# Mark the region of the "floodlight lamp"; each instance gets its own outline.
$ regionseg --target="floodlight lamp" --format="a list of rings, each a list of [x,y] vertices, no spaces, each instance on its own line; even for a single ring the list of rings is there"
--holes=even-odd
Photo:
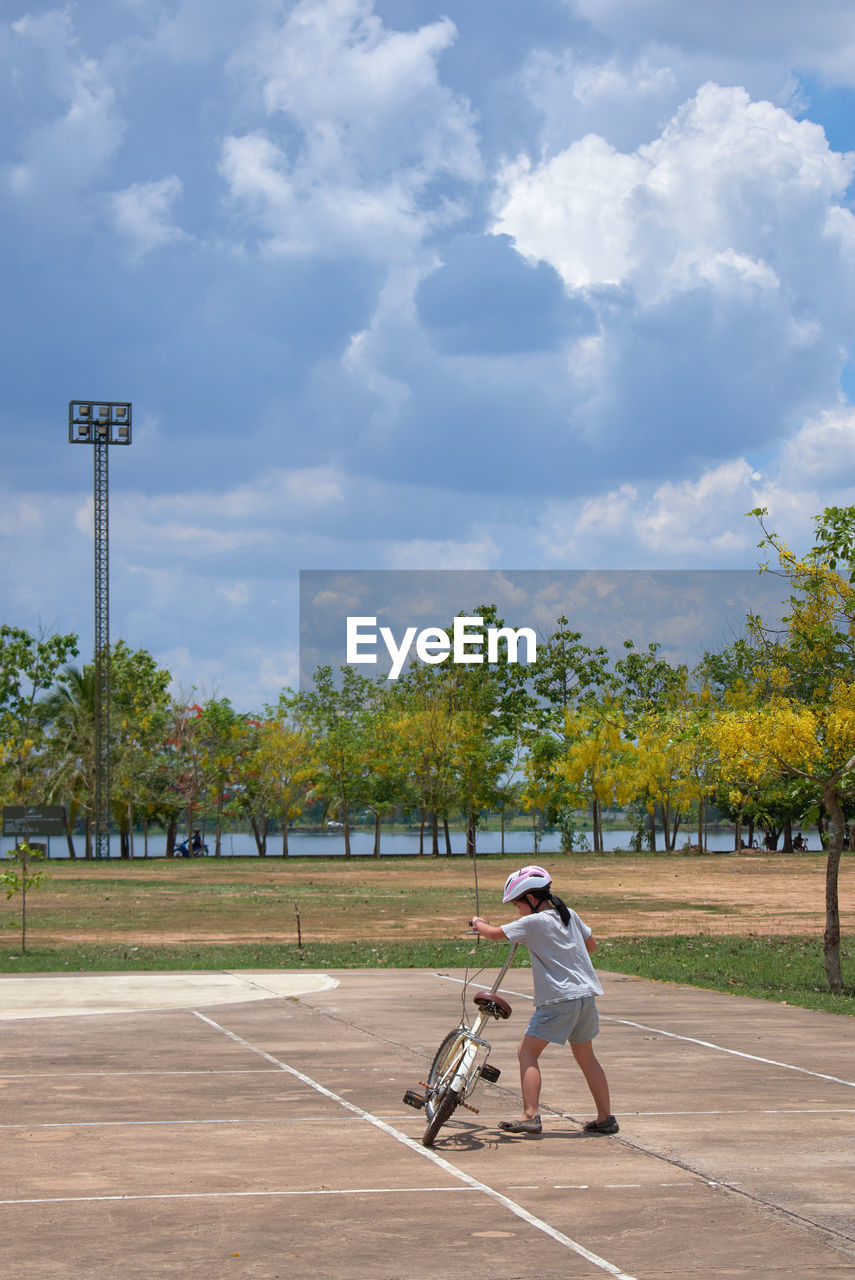
[[[99,438],[106,438],[108,434],[108,424],[105,422],[99,422],[98,427],[98,434]]]
[[[100,420],[105,420],[109,418],[109,406],[105,405],[100,405],[98,412]]]
[[[120,441],[127,441],[129,436],[129,430],[127,426],[119,426],[117,432],[118,437]]]
[[[126,418],[127,414],[127,410],[125,406],[116,406],[115,413],[115,417],[117,421],[122,421]]]
[[[88,424],[78,424],[78,438],[84,440],[88,440],[90,435],[90,428]]]
[[[90,407],[87,403],[86,405],[79,405],[77,409],[78,417],[84,419],[88,419],[90,412]]]

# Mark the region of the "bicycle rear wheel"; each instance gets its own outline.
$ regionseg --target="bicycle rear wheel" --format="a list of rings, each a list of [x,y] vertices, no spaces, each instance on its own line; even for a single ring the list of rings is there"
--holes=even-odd
[[[425,1106],[428,1122],[422,1141],[426,1147],[432,1146],[441,1127],[448,1121],[461,1099],[460,1095],[450,1087],[467,1044],[457,1028],[446,1036],[439,1047],[429,1071],[427,1081],[429,1092]]]

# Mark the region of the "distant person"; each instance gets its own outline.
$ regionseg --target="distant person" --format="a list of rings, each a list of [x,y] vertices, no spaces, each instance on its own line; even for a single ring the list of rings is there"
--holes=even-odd
[[[796,851],[807,851],[807,843],[799,830],[793,840],[793,849]]]
[[[608,1081],[591,1045],[600,1028],[595,997],[604,993],[589,957],[597,947],[591,929],[551,891],[551,877],[541,866],[527,866],[512,874],[505,883],[503,902],[515,905],[519,918],[501,926],[492,925],[478,915],[469,922],[479,935],[494,941],[506,940],[529,947],[534,983],[535,1010],[518,1050],[523,1108],[521,1119],[500,1122],[501,1130],[515,1134],[540,1134],[543,1128],[538,1108],[542,1083],[538,1059],[548,1043],[569,1043],[575,1060],[582,1071],[597,1108],[597,1118],[584,1125],[585,1132],[595,1134],[616,1134],[620,1126],[611,1111]]]
[[[193,833],[191,843],[191,850],[195,853],[200,853],[203,848],[203,840],[200,832],[197,828]]]

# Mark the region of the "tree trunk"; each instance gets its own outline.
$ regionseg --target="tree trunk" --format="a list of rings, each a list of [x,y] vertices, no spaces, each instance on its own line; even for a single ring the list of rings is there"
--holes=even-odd
[[[91,814],[87,812],[85,820],[85,856],[86,860],[92,860],[93,856],[92,821]]]
[[[374,838],[373,855],[376,859],[380,857],[381,823],[381,818],[379,809],[375,811],[375,823]]]
[[[287,813],[283,820],[282,839],[282,857],[285,858],[289,856],[288,839],[288,820]]]
[[[500,853],[504,856],[505,848],[505,813],[504,802],[502,802],[500,813],[500,830],[501,834],[500,839]]]
[[[820,839],[821,847],[825,851],[828,847],[829,836],[827,816],[826,818],[821,809],[817,815],[817,828]]]
[[[425,818],[425,809],[422,807],[420,814],[419,841],[419,856],[423,856],[424,852],[424,840]]]
[[[699,852],[704,853],[703,824],[704,802],[701,796],[698,801],[697,833],[698,837],[698,844]]]
[[[438,816],[436,809],[433,809],[431,816],[432,856],[439,857],[439,839]]]
[[[68,851],[69,859],[76,859],[76,855],[70,819],[68,813],[63,808],[63,819],[65,835]]]
[[[655,802],[648,807],[648,847],[649,851],[655,852],[657,847],[656,839]]]
[[[264,816],[260,829],[254,815],[250,820],[252,830],[257,848],[258,857],[266,857],[266,847],[268,820]]]
[[[452,856],[452,850],[449,827],[447,814],[443,814],[443,826],[445,842],[446,856]]]
[[[349,808],[345,800],[343,807],[344,836],[345,852],[345,857],[348,858],[352,857],[350,842]]]
[[[783,824],[783,840],[782,851],[790,853],[793,853],[792,836],[792,820],[786,817]]]
[[[177,818],[171,818],[167,827],[165,856],[168,858],[174,858],[177,833]]]
[[[662,819],[664,843],[666,851],[672,851],[672,840],[669,809],[667,803],[663,801],[660,804],[660,810]]]
[[[470,808],[467,815],[466,838],[466,851],[468,856],[475,857],[476,851],[476,816],[474,810]]]
[[[602,840],[600,820],[600,810],[599,801],[595,793],[592,802],[592,819],[594,852],[600,852],[602,849]]]
[[[680,810],[678,809],[675,814],[672,828],[671,851],[676,851],[676,843],[682,816]]]
[[[843,982],[840,957],[840,926],[838,884],[839,868],[842,853],[845,830],[845,821],[837,789],[837,782],[828,782],[823,789],[823,802],[831,820],[826,871],[826,921],[824,935],[824,958],[825,970],[831,992],[839,995],[843,989]]]

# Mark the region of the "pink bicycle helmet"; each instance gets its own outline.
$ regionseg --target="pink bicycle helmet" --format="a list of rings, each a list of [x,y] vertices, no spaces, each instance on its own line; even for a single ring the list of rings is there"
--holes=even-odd
[[[535,864],[521,868],[510,875],[505,883],[502,901],[507,903],[521,897],[529,891],[548,889],[551,883],[551,875],[543,868]]]

